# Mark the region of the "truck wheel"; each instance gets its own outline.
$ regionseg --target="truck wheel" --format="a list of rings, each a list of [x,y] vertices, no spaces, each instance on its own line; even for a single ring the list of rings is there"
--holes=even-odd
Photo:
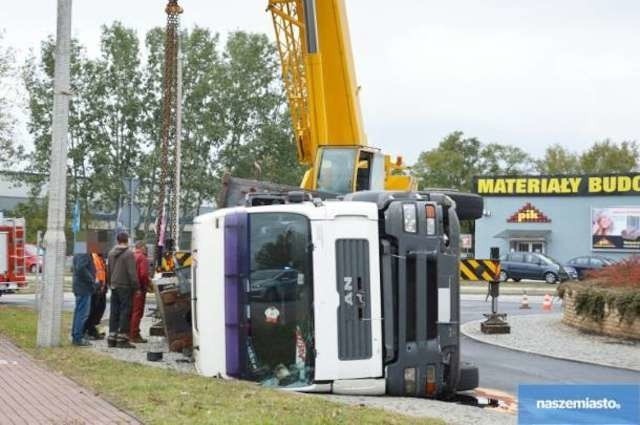
[[[460,379],[457,387],[457,391],[466,391],[474,389],[479,386],[479,372],[477,367],[469,363],[463,362],[462,361],[460,369]]]
[[[506,282],[508,280],[508,276],[506,272],[503,270],[501,270],[499,276],[500,283],[501,282]]]
[[[553,284],[555,284],[557,281],[557,277],[554,273],[550,272],[546,272],[544,276],[546,283]]]

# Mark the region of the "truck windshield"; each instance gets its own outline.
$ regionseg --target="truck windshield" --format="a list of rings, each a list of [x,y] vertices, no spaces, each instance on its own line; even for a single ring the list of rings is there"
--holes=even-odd
[[[349,148],[329,149],[325,148],[322,152],[322,156],[318,172],[317,185],[317,189],[323,191],[339,194],[345,194],[353,191],[353,181],[358,150],[354,148]]]
[[[249,222],[250,270],[248,290],[248,312],[250,323],[247,342],[247,366],[250,377],[266,386],[281,387],[297,387],[309,385],[313,381],[314,355],[312,259],[311,238],[308,219],[302,215],[290,213],[251,213]]]

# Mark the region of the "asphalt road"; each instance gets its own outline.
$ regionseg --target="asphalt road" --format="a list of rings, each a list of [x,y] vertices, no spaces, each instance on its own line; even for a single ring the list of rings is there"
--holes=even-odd
[[[473,363],[480,368],[480,386],[515,394],[519,384],[532,383],[640,383],[640,372],[636,372],[613,368],[550,358],[506,349],[483,343],[461,336],[463,360]],[[484,301],[484,296],[463,294],[461,304],[462,323],[475,320],[483,319],[483,313],[490,312],[490,303]],[[530,297],[531,310],[519,310],[519,296],[502,296],[498,311],[509,315],[530,314],[540,314],[541,297]],[[30,306],[34,304],[35,296],[10,294],[0,297],[0,305],[4,304]],[[74,304],[73,294],[65,293],[64,310],[72,311]],[[560,305],[555,304],[553,309],[558,310]],[[545,330],[541,329],[541,338]]]
[[[564,360],[555,359],[506,349],[478,342],[469,338],[462,336],[461,340],[463,360],[473,363],[480,368],[480,387],[496,389],[515,394],[519,385],[529,383],[570,384],[639,383],[640,379],[640,372],[631,371]],[[485,318],[481,315],[490,311],[490,302],[485,303],[483,297],[463,295],[461,303],[462,323]],[[509,315],[528,314],[540,314],[540,301],[530,296],[531,310],[519,310],[519,303],[511,297],[507,297],[510,301],[500,302],[498,311]],[[540,329],[542,339],[543,337],[544,329]],[[554,309],[558,309],[559,305],[554,305]]]

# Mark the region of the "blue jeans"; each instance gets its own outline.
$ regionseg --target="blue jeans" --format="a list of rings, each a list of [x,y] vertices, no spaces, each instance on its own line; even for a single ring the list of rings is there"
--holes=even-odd
[[[82,341],[84,333],[85,324],[88,318],[90,312],[91,300],[91,294],[85,295],[75,296],[76,300],[73,319],[72,332],[72,338],[73,342],[77,343]]]

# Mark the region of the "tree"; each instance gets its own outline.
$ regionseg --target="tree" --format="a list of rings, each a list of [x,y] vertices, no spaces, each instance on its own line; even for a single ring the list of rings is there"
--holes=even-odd
[[[278,183],[298,185],[304,172],[296,157],[296,148],[291,128],[284,91],[279,78],[280,68],[275,48],[264,34],[250,34],[243,32],[230,33],[223,56],[224,62],[224,99],[227,136],[219,154],[222,166],[238,177],[257,178]]]
[[[579,156],[575,153],[571,152],[559,144],[553,144],[546,149],[543,158],[536,161],[536,168],[539,173],[551,175],[556,174],[575,174],[580,172]]]
[[[264,35],[235,32],[230,34],[224,47],[220,47],[219,36],[200,27],[182,33],[183,93],[181,216],[186,217],[198,214],[201,204],[214,199],[224,172],[231,171],[241,177],[258,177],[280,183],[297,184],[302,175],[291,130],[274,46]],[[124,192],[123,178],[139,177],[138,201],[144,204],[143,214],[144,230],[148,229],[156,214],[159,172],[162,165],[173,169],[173,158],[166,164],[160,164],[162,92],[165,32],[159,28],[148,31],[145,40],[146,55],[142,55],[136,33],[117,22],[102,28],[100,58],[88,58],[83,47],[75,40],[72,47],[72,91],[68,174],[70,181],[70,203],[81,200],[85,225],[90,220],[92,212],[114,213]],[[42,45],[40,58],[30,57],[24,67],[23,77],[29,98],[29,131],[33,138],[35,147],[24,177],[37,193],[46,181],[49,163],[54,41],[50,36]]]
[[[483,174],[504,175],[514,175],[530,173],[534,170],[535,166],[530,155],[518,147],[507,145],[501,145],[496,143],[492,143],[482,147],[480,154],[480,168]]]
[[[608,139],[602,141],[594,143],[589,149],[580,156],[579,160],[580,168],[583,173],[628,173],[638,167],[639,151],[636,141],[627,141],[617,144]]]
[[[126,28],[119,22],[114,22],[111,26],[102,26],[101,45],[101,57],[94,62],[95,70],[93,84],[86,89],[86,96],[91,98],[92,104],[89,109],[90,134],[92,141],[91,151],[89,155],[94,185],[94,193],[99,206],[108,211],[118,205],[121,198],[125,194],[123,180],[129,177],[137,177],[139,173],[138,165],[143,148],[140,127],[143,108],[141,87],[142,79],[138,38],[134,30]]]
[[[47,204],[46,200],[32,198],[26,202],[20,203],[14,207],[14,209],[8,212],[8,216],[24,218],[27,224],[26,229],[26,241],[32,243],[36,243],[38,231],[45,232],[47,225]]]
[[[481,142],[475,138],[465,138],[463,132],[457,131],[446,136],[436,148],[421,153],[416,163],[412,168],[412,173],[417,179],[419,188],[450,188],[468,191],[472,190],[472,177],[482,173],[480,165]]]
[[[74,95],[71,99],[69,117],[69,140],[67,173],[69,180],[67,187],[71,195],[66,198],[69,206],[77,200],[81,200],[85,225],[89,220],[88,204],[93,192],[92,182],[89,178],[91,174],[90,165],[90,155],[93,151],[94,138],[92,132],[95,113],[92,108],[93,97],[87,95],[87,90],[91,87],[95,79],[96,67],[86,56],[84,49],[77,41],[73,39],[71,53],[71,90]],[[48,180],[51,144],[51,132],[53,101],[53,82],[55,41],[51,36],[42,42],[39,61],[34,55],[28,58],[23,68],[23,78],[28,96],[29,115],[28,130],[34,140],[34,151],[29,155],[25,173],[22,179],[27,183],[32,185],[32,195],[39,193]]]
[[[22,146],[16,145],[14,138],[14,130],[15,120],[11,111],[9,95],[10,89],[13,83],[14,59],[13,52],[8,48],[2,46],[4,32],[0,30],[0,168],[15,168],[15,165],[23,158],[24,150]]]

